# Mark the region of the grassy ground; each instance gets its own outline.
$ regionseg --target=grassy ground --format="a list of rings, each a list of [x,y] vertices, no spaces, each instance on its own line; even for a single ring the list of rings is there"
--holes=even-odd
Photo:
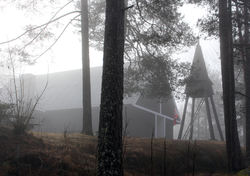
[[[96,161],[96,152],[97,138],[80,134],[70,134],[34,133],[28,135],[18,136],[13,135],[11,131],[0,127],[0,176],[5,175],[18,175],[23,176],[34,175],[38,176],[71,175],[95,175]],[[129,176],[160,175],[178,176],[188,172],[193,173],[197,176],[219,176],[226,175],[226,163],[225,144],[221,142],[211,141],[192,141],[194,142],[170,140],[165,143],[163,139],[154,139],[151,146],[151,139],[126,138],[124,142],[124,161],[125,175]]]

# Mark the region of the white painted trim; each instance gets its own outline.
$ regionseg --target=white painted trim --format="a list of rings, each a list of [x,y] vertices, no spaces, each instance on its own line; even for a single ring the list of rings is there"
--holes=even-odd
[[[173,122],[174,119],[166,115],[156,112],[141,106],[134,104],[132,105],[137,108],[145,111],[153,114],[164,118],[170,120],[172,120]]]
[[[160,100],[159,108],[161,115],[162,113],[162,102],[160,98]]]
[[[164,118],[164,137],[166,137],[166,118]]]

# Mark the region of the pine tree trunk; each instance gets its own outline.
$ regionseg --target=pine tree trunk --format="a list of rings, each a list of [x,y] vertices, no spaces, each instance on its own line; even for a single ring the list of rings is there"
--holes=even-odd
[[[81,0],[81,24],[82,44],[82,92],[83,112],[83,122],[82,133],[89,135],[93,135],[92,126],[92,120],[91,93],[90,75],[89,56],[89,39],[88,20],[88,0]]]
[[[247,45],[249,44],[249,25],[247,24],[249,21],[249,11],[247,6],[249,3],[247,4],[247,0],[245,0],[244,5],[244,10],[245,32],[244,38],[245,38],[244,46],[245,50],[244,69],[245,90],[245,95],[246,93],[245,100],[245,106],[246,110],[245,114],[245,118],[246,126],[245,124],[246,136],[246,162],[247,166],[250,166],[250,49]]]
[[[124,43],[124,19],[125,13],[124,4],[124,0],[106,0],[106,18],[105,25],[104,48],[103,68],[102,85],[101,99],[100,114],[99,131],[98,138],[98,161],[97,176],[123,176],[122,155],[122,119],[123,97],[123,65]]]
[[[246,124],[245,127],[246,133],[245,137],[246,135],[245,141],[246,139],[246,150],[247,166],[250,166],[250,49],[247,49],[246,52],[246,59],[244,69],[245,67],[244,71],[245,87],[245,95],[246,93],[245,100],[245,119]]]
[[[242,167],[241,149],[240,148],[239,139],[237,129],[236,115],[235,108],[235,99],[234,66],[233,60],[232,37],[232,32],[231,9],[231,0],[219,0],[219,23],[221,59],[222,78],[223,88],[224,115],[225,122],[226,142],[227,153],[228,163],[228,167],[229,171],[236,171],[241,169]]]

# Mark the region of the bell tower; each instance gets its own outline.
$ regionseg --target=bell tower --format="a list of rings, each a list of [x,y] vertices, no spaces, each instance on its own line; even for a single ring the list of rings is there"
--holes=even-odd
[[[191,68],[190,74],[186,82],[186,88],[185,92],[186,96],[181,124],[179,132],[178,139],[182,139],[183,137],[182,135],[185,122],[185,121],[187,106],[189,98],[193,98],[192,99],[191,120],[187,130],[191,131],[190,132],[189,139],[192,140],[193,138],[193,127],[195,119],[198,114],[197,113],[205,101],[209,131],[211,140],[215,140],[214,128],[212,122],[212,118],[210,108],[210,104],[211,104],[214,117],[217,127],[219,132],[220,138],[223,142],[224,138],[223,135],[216,110],[216,109],[213,98],[213,93],[212,82],[208,76],[208,75],[203,55],[201,47],[199,43],[199,41],[196,47],[192,65]],[[196,99],[201,99],[200,103],[197,105],[197,109],[195,112],[195,103]]]

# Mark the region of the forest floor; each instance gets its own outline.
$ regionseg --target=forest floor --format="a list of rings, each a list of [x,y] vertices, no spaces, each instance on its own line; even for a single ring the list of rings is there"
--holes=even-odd
[[[26,135],[14,135],[8,128],[0,128],[0,176],[50,176],[55,176],[59,175],[68,176],[75,176],[80,175],[88,176],[95,175],[96,169],[97,138],[80,134],[64,134],[42,133],[30,133]],[[124,164],[125,176],[142,176],[149,175],[160,176],[165,174],[168,176],[180,176],[184,173],[191,173],[188,175],[203,176],[226,176],[226,158],[225,143],[214,141],[188,141],[168,140],[164,142],[164,139],[154,139],[154,140],[143,138],[126,138],[124,141]],[[240,176],[245,174],[236,174]]]

